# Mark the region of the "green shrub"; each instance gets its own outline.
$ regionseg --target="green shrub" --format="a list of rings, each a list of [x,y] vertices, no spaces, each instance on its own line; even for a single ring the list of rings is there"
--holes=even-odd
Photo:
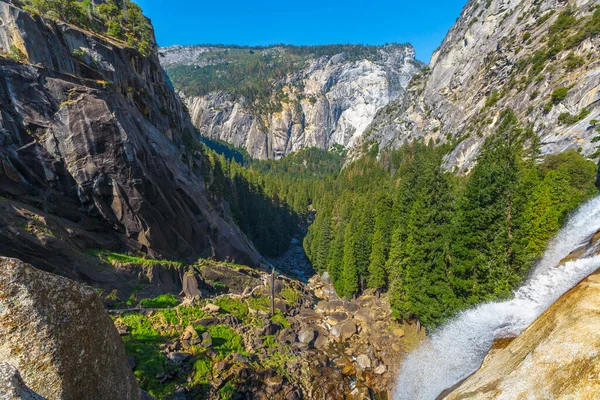
[[[26,61],[27,57],[22,50],[17,47],[14,45],[10,45],[9,50],[8,57],[16,61],[21,62],[22,62]]]
[[[557,104],[564,100],[567,96],[569,89],[566,87],[560,87],[553,91],[552,96],[552,100],[553,104]]]

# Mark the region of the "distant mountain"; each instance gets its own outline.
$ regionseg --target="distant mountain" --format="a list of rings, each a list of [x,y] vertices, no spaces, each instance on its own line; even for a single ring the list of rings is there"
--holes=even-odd
[[[221,140],[246,149],[251,156],[262,159],[270,158],[277,159],[304,147],[331,148],[335,145],[352,146],[372,121],[376,113],[392,101],[400,99],[413,75],[423,67],[416,59],[414,50],[409,44],[393,44],[383,46],[346,45],[245,47],[212,45],[200,46],[175,46],[160,49],[160,59],[171,80],[189,108],[192,120],[203,136]]]

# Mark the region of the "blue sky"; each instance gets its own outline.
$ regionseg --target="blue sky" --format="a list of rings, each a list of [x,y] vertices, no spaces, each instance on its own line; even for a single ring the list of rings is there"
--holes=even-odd
[[[416,49],[418,59],[427,62],[459,15],[467,0],[432,0],[421,2],[417,1],[389,0],[305,0],[301,1],[279,0],[246,1],[242,0],[136,0],[154,24],[159,45],[214,43],[248,45],[265,45],[279,43],[302,45],[345,43],[383,44],[387,42],[412,43]]]

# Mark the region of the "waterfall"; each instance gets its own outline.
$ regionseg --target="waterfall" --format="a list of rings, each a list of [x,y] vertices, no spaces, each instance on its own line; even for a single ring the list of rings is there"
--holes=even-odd
[[[600,256],[590,256],[586,254],[583,258],[568,262],[563,265],[556,267],[563,258],[583,244],[600,228],[600,195],[585,204],[577,210],[549,245],[542,260],[537,264],[526,282],[514,292],[514,298],[508,301],[487,303],[462,312],[445,325],[436,331],[416,350],[407,356],[400,369],[394,393],[394,400],[434,400],[442,391],[453,386],[477,370],[490,348],[495,338],[509,336],[516,336],[528,326],[563,294],[600,267]]]

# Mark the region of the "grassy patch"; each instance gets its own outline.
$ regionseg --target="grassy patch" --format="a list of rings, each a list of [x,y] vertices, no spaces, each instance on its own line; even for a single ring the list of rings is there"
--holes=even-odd
[[[179,303],[178,297],[172,294],[163,294],[151,299],[144,299],[140,301],[140,306],[147,308],[168,308],[177,306]]]
[[[276,311],[275,315],[272,318],[271,316],[271,320],[272,322],[281,324],[284,328],[289,328],[290,326],[290,324],[286,317],[279,311]]]
[[[249,313],[247,305],[240,300],[227,297],[222,297],[215,300],[214,304],[218,305],[223,311],[232,315],[241,320],[247,319]]]
[[[171,261],[151,259],[139,257],[102,250],[92,250],[88,253],[95,256],[102,260],[114,265],[115,263],[126,264],[135,264],[140,265],[146,268],[150,268],[154,266],[173,267],[179,267],[183,266],[183,263],[176,261]]]
[[[160,384],[156,376],[162,372],[169,373],[174,373],[177,367],[169,363],[159,349],[160,344],[166,342],[169,338],[161,335],[152,325],[148,318],[138,313],[127,313],[116,319],[130,328],[130,335],[123,337],[126,352],[128,356],[134,356],[137,364],[134,373],[139,382],[141,387],[155,397],[162,398],[168,394],[173,392],[176,384],[175,382],[170,382],[166,384]]]
[[[287,287],[282,290],[281,290],[280,294],[281,296],[288,305],[293,306],[297,304],[300,299],[300,295],[297,291],[290,287]]]

